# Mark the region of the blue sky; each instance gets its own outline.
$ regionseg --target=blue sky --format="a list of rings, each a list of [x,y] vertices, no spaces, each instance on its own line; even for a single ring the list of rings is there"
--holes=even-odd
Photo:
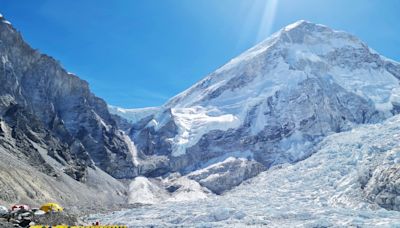
[[[67,70],[88,81],[93,92],[104,99],[110,104],[130,108],[153,106],[161,105],[173,96],[184,90],[231,59],[282,27],[301,19],[324,24],[336,29],[347,31],[358,36],[374,49],[386,56],[395,60],[400,60],[400,1],[358,0],[170,0],[0,0],[0,11],[23,35],[26,41],[33,47],[58,59]]]

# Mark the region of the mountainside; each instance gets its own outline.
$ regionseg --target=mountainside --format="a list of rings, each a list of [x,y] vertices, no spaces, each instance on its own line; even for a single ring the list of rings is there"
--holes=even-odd
[[[315,145],[328,135],[349,130],[360,124],[377,123],[400,112],[400,64],[379,55],[357,38],[347,33],[333,30],[325,26],[304,21],[299,21],[282,29],[266,40],[242,54],[177,96],[159,108],[136,110],[110,109],[115,114],[120,115],[130,120],[133,126],[128,132],[137,147],[137,163],[139,167],[139,174],[152,177],[160,176],[175,172],[179,172],[199,182],[204,186],[214,188],[213,192],[219,194],[239,184],[244,180],[255,176],[262,171],[279,164],[292,163],[305,159],[316,151]],[[234,167],[242,167],[241,175],[233,177],[238,170]],[[224,183],[220,186],[216,187],[216,183]],[[216,168],[212,166],[218,165],[223,167]]]
[[[287,164],[274,167],[221,196],[214,196],[207,199],[190,202],[167,203],[117,212],[105,215],[93,215],[88,218],[89,221],[100,221],[104,223],[112,223],[119,222],[131,226],[196,227],[400,227],[400,116],[396,115],[380,124],[375,124],[359,126],[350,131],[335,134],[328,136],[316,146],[316,152],[310,157],[294,164]],[[380,207],[398,210],[394,211],[385,210]]]
[[[125,187],[113,178],[131,178],[136,176],[137,172],[134,166],[130,146],[131,142],[118,128],[112,117],[109,113],[105,102],[91,93],[87,82],[64,70],[58,61],[33,49],[24,42],[20,34],[1,16],[0,21],[0,152],[2,160],[0,164],[0,201],[11,202],[17,202],[22,199],[34,201],[51,199],[61,201],[71,202],[68,198],[72,197],[74,202],[78,202],[84,198],[92,199],[95,203],[97,198],[109,201],[123,202],[126,191]]]
[[[231,61],[162,106],[131,110],[110,106],[90,92],[88,83],[65,71],[58,61],[33,49],[23,41],[22,36],[0,14],[0,204],[21,203],[37,204],[47,201],[56,201],[76,210],[84,208],[114,208],[121,204],[150,204],[104,216],[93,215],[89,219],[96,221],[126,223],[136,226],[191,226],[195,225],[216,226],[220,225],[289,226],[303,225],[318,226],[399,225],[400,197],[400,128],[400,64],[378,54],[357,38],[347,33],[333,30],[325,26],[304,21],[300,21],[286,27]]]

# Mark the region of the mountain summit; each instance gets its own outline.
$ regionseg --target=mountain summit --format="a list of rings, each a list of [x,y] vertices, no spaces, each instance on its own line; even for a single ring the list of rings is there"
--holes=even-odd
[[[129,113],[134,113],[134,122],[129,134],[136,144],[138,161],[141,167],[140,175],[159,176],[174,172],[185,174],[216,193],[220,193],[270,167],[285,163],[293,163],[306,158],[316,151],[315,145],[328,135],[349,130],[360,124],[379,122],[400,112],[400,64],[379,55],[356,37],[345,32],[333,30],[325,26],[304,21],[299,21],[282,29],[264,41],[235,58],[185,91],[173,98],[160,108],[147,109],[141,114],[141,110],[124,110],[123,116],[129,118]],[[239,174],[236,167],[242,167]]]
[[[359,39],[347,33],[333,30],[323,25],[315,24],[302,20],[285,27],[267,39],[231,61],[186,91],[171,100],[166,106],[171,107],[177,106],[181,107],[201,104],[201,101],[220,100],[219,96],[236,86],[245,87],[250,84],[257,84],[257,90],[250,89],[243,92],[247,94],[239,93],[244,97],[256,97],[261,95],[257,92],[267,91],[272,94],[282,86],[289,88],[308,77],[326,77],[331,76],[338,84],[346,89],[355,90],[367,98],[372,99],[378,105],[386,106],[390,110],[388,98],[392,87],[386,89],[386,83],[397,84],[396,79],[400,78],[399,73],[394,68],[395,62],[382,58]],[[376,69],[381,67],[390,74],[381,74],[366,78],[364,72],[357,72],[349,78],[344,75],[360,69],[364,63],[366,68]],[[370,94],[372,85],[384,90],[381,99]],[[199,97],[195,90],[204,90]],[[278,72],[278,70],[287,70],[290,72]]]

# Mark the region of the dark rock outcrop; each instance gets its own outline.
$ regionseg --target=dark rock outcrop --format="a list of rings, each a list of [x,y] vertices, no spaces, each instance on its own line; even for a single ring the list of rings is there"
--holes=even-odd
[[[122,133],[109,113],[105,102],[90,92],[88,83],[65,71],[58,61],[31,48],[22,38],[21,34],[2,18],[0,24],[0,118],[3,119],[2,125],[7,126],[12,130],[7,139],[3,130],[0,134],[1,146],[7,146],[7,141],[15,140],[14,148],[8,151],[15,154],[22,152],[25,159],[47,174],[53,173],[47,161],[44,160],[36,148],[36,144],[46,149],[47,154],[65,167],[65,173],[77,180],[84,181],[88,167],[100,168],[116,178],[131,178],[137,175],[132,160],[132,156]]]
[[[378,166],[372,174],[365,187],[364,190],[366,193],[367,198],[376,203],[382,207],[389,210],[395,210],[400,211],[400,164],[397,163],[390,166]]]

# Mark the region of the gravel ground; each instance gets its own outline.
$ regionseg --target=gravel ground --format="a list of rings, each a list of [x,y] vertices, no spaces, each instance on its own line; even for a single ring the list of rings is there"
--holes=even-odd
[[[36,224],[45,225],[52,225],[50,226],[63,224],[72,225],[78,225],[79,221],[77,216],[75,215],[64,213],[50,213],[40,216],[36,216],[33,220]]]
[[[8,223],[7,221],[0,220],[0,228],[5,228],[14,227],[12,223]]]
[[[36,223],[34,224],[46,225],[51,226],[63,224],[72,225],[82,225],[82,223],[79,219],[77,215],[65,213],[50,213],[52,214],[47,214],[39,216],[35,216],[32,221]],[[15,227],[13,223],[11,222],[7,222],[6,219],[0,219],[0,228],[11,227]]]

